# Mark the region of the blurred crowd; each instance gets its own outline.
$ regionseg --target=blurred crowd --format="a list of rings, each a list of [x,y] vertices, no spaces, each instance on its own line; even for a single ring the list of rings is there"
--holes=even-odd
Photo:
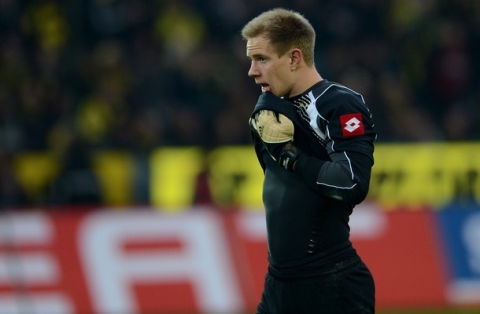
[[[206,148],[234,144],[251,144],[247,120],[261,90],[247,76],[249,65],[240,31],[248,20],[265,10],[280,6],[300,11],[317,30],[316,65],[323,77],[346,85],[363,94],[374,116],[380,142],[403,141],[463,141],[480,140],[480,1],[466,0],[147,0],[0,0],[0,191],[15,189],[9,164],[12,156],[24,152],[49,150],[65,159],[74,156],[71,167],[84,167],[85,159],[78,153],[98,149],[122,149],[143,155],[160,146],[199,145]]]

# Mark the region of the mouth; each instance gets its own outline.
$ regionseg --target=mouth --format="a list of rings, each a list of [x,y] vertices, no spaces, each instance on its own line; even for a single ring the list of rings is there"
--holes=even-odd
[[[262,92],[271,91],[270,85],[268,84],[259,84],[261,88]]]

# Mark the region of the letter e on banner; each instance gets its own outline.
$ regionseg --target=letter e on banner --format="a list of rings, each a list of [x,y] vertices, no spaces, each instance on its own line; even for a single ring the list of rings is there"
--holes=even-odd
[[[34,212],[35,213],[11,214],[7,213],[0,215],[0,313],[26,313],[35,314],[40,313],[63,314],[75,313],[72,301],[61,289],[62,273],[55,255],[47,249],[53,245],[55,238],[55,230],[51,220],[46,214]]]

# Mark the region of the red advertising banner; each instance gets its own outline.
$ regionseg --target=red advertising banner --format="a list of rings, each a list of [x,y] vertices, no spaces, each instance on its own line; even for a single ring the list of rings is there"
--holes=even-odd
[[[434,218],[435,213],[428,210],[413,212],[406,210],[398,209],[392,212],[387,212],[371,208],[361,207],[352,217],[352,240],[357,250],[372,271],[376,282],[376,294],[378,308],[414,308],[431,307],[436,308],[446,305],[445,290],[447,279],[447,271],[440,242]]]
[[[184,213],[168,214],[146,208],[141,209],[131,208],[124,210],[67,211],[5,212],[0,217],[0,314],[55,314],[92,313],[111,314],[185,311],[199,313],[234,313],[254,309],[259,301],[267,268],[265,222],[263,212],[244,210],[223,212],[210,208],[194,208]],[[374,273],[377,287],[377,303],[379,308],[447,306],[445,294],[448,279],[443,250],[433,212],[382,211],[370,203],[357,208],[351,219],[353,244]]]

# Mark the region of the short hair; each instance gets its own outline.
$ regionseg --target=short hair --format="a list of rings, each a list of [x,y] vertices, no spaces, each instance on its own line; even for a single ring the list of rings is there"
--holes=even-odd
[[[306,64],[310,66],[314,64],[315,31],[311,24],[304,16],[297,12],[281,8],[276,8],[265,12],[254,18],[245,25],[241,32],[242,37],[246,40],[262,35],[267,38],[275,51],[281,56],[287,52],[290,48],[299,48],[302,52]]]

